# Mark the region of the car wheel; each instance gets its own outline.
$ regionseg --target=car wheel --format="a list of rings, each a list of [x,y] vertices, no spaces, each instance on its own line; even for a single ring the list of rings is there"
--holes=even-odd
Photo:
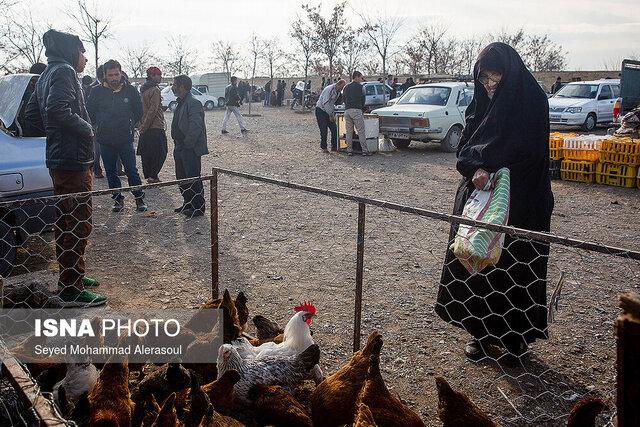
[[[401,149],[407,149],[410,144],[411,140],[407,139],[391,139],[392,142],[396,148]]]
[[[213,110],[214,106],[215,106],[213,101],[207,101],[205,104],[205,109],[208,110]]]
[[[596,119],[596,115],[593,113],[589,113],[587,116],[583,125],[583,130],[587,131],[591,131],[595,129],[597,121]]]
[[[224,107],[225,103],[225,98],[223,97],[219,97],[218,100],[218,107]]]
[[[16,255],[16,238],[13,229],[4,221],[0,221],[0,276],[6,277],[11,271],[15,261]]]
[[[462,127],[458,125],[453,125],[449,130],[445,138],[441,142],[441,147],[443,151],[451,153],[452,152],[456,152],[458,146],[461,138],[462,132]]]
[[[178,105],[176,101],[171,101],[173,102],[170,102],[168,107],[170,111],[175,111]]]

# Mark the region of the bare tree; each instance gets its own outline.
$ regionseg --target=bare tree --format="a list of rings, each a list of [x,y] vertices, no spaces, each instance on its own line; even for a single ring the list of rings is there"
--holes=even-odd
[[[344,12],[346,1],[335,5],[330,16],[326,18],[321,15],[320,5],[313,7],[306,5],[302,5],[303,10],[307,13],[308,18],[314,33],[315,43],[317,50],[325,55],[329,62],[329,79],[333,79],[334,64],[339,52],[342,48],[344,43],[354,32],[347,23]]]
[[[532,70],[537,71],[555,71],[563,69],[566,64],[566,53],[562,51],[562,46],[554,44],[548,34],[542,35],[531,35],[527,37],[526,46],[523,53],[522,58],[527,66]]]
[[[494,41],[506,43],[515,49],[519,53],[525,48],[527,43],[525,30],[522,27],[512,33],[509,33],[506,28],[501,29],[500,32],[494,34],[490,34],[489,38]]]
[[[390,52],[393,40],[405,20],[397,17],[389,17],[385,15],[379,15],[373,16],[363,14],[359,14],[364,24],[361,30],[368,40],[373,48],[381,58],[383,77],[386,77],[387,69],[387,62],[389,55],[396,52]]]
[[[310,66],[311,60],[316,51],[316,47],[314,41],[314,36],[313,32],[307,23],[302,21],[303,20],[297,15],[291,26],[290,36],[297,44],[299,48],[298,53],[299,54],[294,56],[303,59],[304,67],[304,81],[306,86],[308,74],[308,70]],[[302,108],[304,111],[305,107],[304,102],[302,102]]]
[[[260,55],[262,46],[262,42],[254,32],[250,38],[249,45],[249,52],[251,56],[252,61],[251,76],[251,81],[249,101],[249,109],[248,114],[251,115],[251,106],[253,98],[253,92],[254,82],[258,60]]]
[[[88,6],[86,0],[77,0],[77,10],[68,12],[68,14],[80,27],[84,39],[92,44],[94,48],[95,60],[95,67],[97,71],[99,60],[99,44],[101,40],[111,37],[111,17],[105,15],[99,10],[98,3],[94,1],[92,5]]]
[[[41,62],[44,50],[44,46],[42,42],[42,34],[50,27],[45,24],[35,23],[33,19],[31,10],[29,7],[24,13],[20,13],[20,19],[13,16],[7,18],[2,32],[5,40],[2,44],[4,49],[6,49],[9,56],[15,59],[20,59],[25,61],[30,65]]]
[[[473,73],[473,68],[478,55],[483,47],[485,43],[484,37],[472,37],[470,38],[461,40],[458,45],[459,70],[459,74],[465,75],[469,75]]]
[[[232,74],[236,71],[236,64],[239,59],[239,55],[235,52],[231,43],[222,41],[217,41],[212,47],[214,55],[214,59],[222,66],[222,69],[227,75],[228,80]]]
[[[425,61],[426,70],[427,74],[433,74],[442,72],[440,69],[444,61],[441,57],[443,54],[443,45],[445,41],[445,37],[449,29],[441,23],[436,22],[424,26],[417,37],[417,39],[421,41],[426,56]]]
[[[420,73],[426,61],[427,55],[423,41],[417,41],[413,39],[405,45],[402,52],[401,63],[407,66],[410,74],[415,75]]]
[[[269,40],[264,40],[262,43],[262,57],[269,70],[269,74],[270,80],[273,80],[274,74],[274,68],[276,72],[279,67],[279,63],[280,59],[284,56],[284,54],[280,47],[277,39],[273,39]]]
[[[341,60],[347,75],[351,76],[353,72],[362,61],[363,58],[368,51],[368,44],[360,37],[356,35],[353,35],[344,42],[342,51]]]
[[[172,36],[167,39],[169,51],[169,55],[164,62],[164,66],[167,70],[169,75],[177,76],[183,74],[190,74],[197,65],[197,57],[194,51],[188,47],[189,43],[187,39],[181,35],[175,36],[177,37]]]
[[[125,51],[128,68],[132,74],[133,77],[138,78],[143,78],[146,74],[146,70],[157,60],[151,52],[151,48],[149,44],[146,43],[136,48],[126,46]]]

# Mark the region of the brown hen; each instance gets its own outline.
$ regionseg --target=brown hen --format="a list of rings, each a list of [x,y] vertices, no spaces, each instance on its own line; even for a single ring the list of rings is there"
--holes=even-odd
[[[495,427],[499,425],[493,421],[474,403],[463,393],[453,390],[445,379],[441,377],[436,377],[436,384],[438,392],[438,399],[439,417],[442,422],[444,427],[454,427],[466,425],[480,427]]]
[[[390,393],[385,384],[380,372],[379,361],[379,355],[371,355],[369,359],[369,366],[367,376],[357,400],[357,404],[364,403],[369,407],[377,425],[380,427],[393,427],[401,425],[408,427],[425,427],[424,423],[418,415]]]
[[[353,427],[378,427],[374,419],[373,415],[371,411],[367,405],[362,402],[358,407],[358,411],[356,415]]]
[[[184,424],[181,423],[178,418],[175,410],[174,403],[176,395],[173,393],[163,402],[162,407],[156,419],[152,425],[152,427],[184,427]]]
[[[600,398],[588,397],[577,402],[571,412],[567,423],[567,427],[592,427],[596,425],[595,420],[599,413],[604,409],[605,405]]]
[[[336,426],[353,423],[356,410],[356,400],[365,380],[369,366],[369,356],[374,355],[379,355],[383,343],[382,336],[378,331],[374,331],[368,338],[367,343],[363,349],[353,354],[350,362],[318,385],[312,396],[312,418],[315,426],[320,427]]]
[[[249,397],[253,402],[255,410],[255,418],[259,426],[272,425],[279,427],[313,427],[312,421],[301,404],[288,393],[279,386],[269,386],[262,384],[256,384],[249,390]]]
[[[131,425],[132,415],[134,404],[130,399],[129,382],[129,370],[126,356],[112,355],[100,371],[96,384],[88,396],[90,407],[90,415],[89,426],[105,426],[122,427]]]
[[[207,395],[211,403],[215,405],[216,411],[224,415],[229,415],[233,406],[235,392],[234,391],[234,386],[241,378],[240,374],[233,369],[224,373],[219,379],[200,387],[203,392]],[[175,404],[177,408],[184,408],[187,404],[187,398],[191,389],[185,389],[178,392]]]

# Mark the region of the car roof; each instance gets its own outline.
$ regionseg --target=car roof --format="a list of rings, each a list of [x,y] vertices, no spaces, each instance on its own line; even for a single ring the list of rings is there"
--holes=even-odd
[[[22,98],[29,83],[36,74],[28,74],[14,74],[0,77],[0,119],[5,126],[8,127],[13,123],[20,109]]]
[[[409,88],[409,89],[413,88],[430,87],[445,87],[454,88],[459,86],[463,86],[474,87],[474,86],[473,82],[453,81],[455,82],[439,82],[420,84],[415,85]]]
[[[599,79],[601,80],[583,81],[568,82],[569,85],[576,84],[592,84],[590,85],[597,84],[620,84],[620,80],[618,79]]]

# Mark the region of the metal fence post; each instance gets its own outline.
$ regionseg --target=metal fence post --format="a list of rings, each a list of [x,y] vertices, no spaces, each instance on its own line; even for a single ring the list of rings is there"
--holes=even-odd
[[[217,299],[219,294],[218,289],[219,280],[218,271],[219,264],[218,253],[218,241],[219,237],[218,232],[218,173],[217,169],[213,168],[212,173],[212,177],[210,181],[210,196],[211,204],[210,215],[211,229],[210,233],[211,239],[211,256],[212,294],[212,299]]]
[[[357,246],[357,259],[356,282],[355,310],[354,317],[354,328],[353,351],[356,352],[360,350],[361,332],[362,293],[364,256],[364,244],[365,222],[365,203],[359,201],[358,206],[358,223]]]

